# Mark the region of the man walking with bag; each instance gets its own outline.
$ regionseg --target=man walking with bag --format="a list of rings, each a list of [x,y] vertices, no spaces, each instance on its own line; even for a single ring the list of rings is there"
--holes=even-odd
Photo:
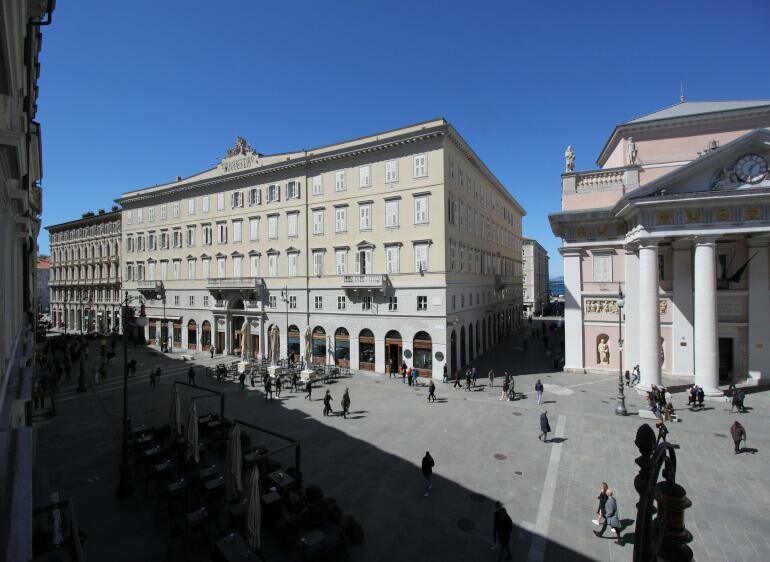
[[[539,435],[539,439],[544,442],[548,444],[548,440],[547,436],[551,429],[547,415],[547,410],[540,414],[540,428],[541,432]]]
[[[745,428],[737,420],[730,426],[730,433],[734,443],[734,453],[738,455],[741,451],[740,445],[741,441],[746,440],[747,436]]]
[[[431,480],[432,472],[435,463],[432,457],[427,450],[426,453],[422,460],[421,467],[422,472],[425,480],[426,485],[425,490],[425,497],[429,497],[429,493],[432,488]]]

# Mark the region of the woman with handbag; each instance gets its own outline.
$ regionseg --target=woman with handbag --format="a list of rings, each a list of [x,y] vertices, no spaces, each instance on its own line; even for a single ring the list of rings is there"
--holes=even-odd
[[[607,500],[607,495],[608,485],[606,482],[602,482],[601,490],[599,495],[597,498],[599,502],[598,508],[596,513],[598,518],[592,520],[592,523],[596,525],[602,525],[604,521],[605,517],[605,507]]]

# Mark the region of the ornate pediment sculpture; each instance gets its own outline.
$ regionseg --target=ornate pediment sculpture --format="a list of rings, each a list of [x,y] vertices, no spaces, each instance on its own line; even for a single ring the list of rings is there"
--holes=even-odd
[[[226,158],[229,158],[237,156],[245,155],[256,154],[256,150],[241,136],[237,136],[234,147],[227,150],[226,154]]]

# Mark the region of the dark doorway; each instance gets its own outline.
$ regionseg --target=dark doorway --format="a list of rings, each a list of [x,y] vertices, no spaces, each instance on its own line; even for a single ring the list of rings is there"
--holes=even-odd
[[[385,367],[386,373],[394,364],[396,367],[396,373],[400,369],[402,361],[402,339],[400,333],[396,331],[390,331],[386,334],[385,341],[385,355],[386,363]]]
[[[720,382],[726,382],[732,378],[733,358],[733,338],[719,338],[719,376]]]

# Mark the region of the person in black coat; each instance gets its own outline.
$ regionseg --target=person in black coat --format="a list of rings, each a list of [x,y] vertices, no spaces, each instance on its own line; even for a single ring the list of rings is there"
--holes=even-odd
[[[658,444],[661,440],[666,441],[666,437],[669,432],[666,426],[661,419],[655,423],[658,430],[657,440]]]
[[[333,410],[331,406],[332,398],[329,390],[327,389],[323,400],[324,404],[323,416],[327,416],[331,413],[333,413]]]
[[[421,470],[423,474],[425,481],[426,485],[425,490],[425,495],[427,498],[432,487],[431,481],[432,471],[435,464],[434,460],[427,450],[422,460],[421,466]]]
[[[305,399],[310,400],[312,400],[312,382],[309,378],[305,386],[305,390],[307,393],[305,397]]]
[[[349,389],[346,387],[341,401],[343,417],[345,419],[347,419],[347,414],[349,410],[351,402],[349,394]]]
[[[504,508],[497,502],[494,520],[494,525],[493,534],[495,539],[500,545],[500,550],[498,558],[498,562],[502,560],[505,552],[505,559],[509,561],[512,557],[509,544],[513,528],[513,524],[511,519]]]
[[[547,414],[547,410],[540,414],[540,428],[541,432],[539,435],[539,439],[547,444],[548,442],[547,434],[552,431],[551,430],[548,419]]]
[[[434,402],[436,401],[435,390],[436,389],[435,384],[433,380],[431,380],[429,384],[428,395],[428,401],[430,402]]]
[[[266,378],[264,383],[265,401],[273,399],[272,382],[269,376]]]

